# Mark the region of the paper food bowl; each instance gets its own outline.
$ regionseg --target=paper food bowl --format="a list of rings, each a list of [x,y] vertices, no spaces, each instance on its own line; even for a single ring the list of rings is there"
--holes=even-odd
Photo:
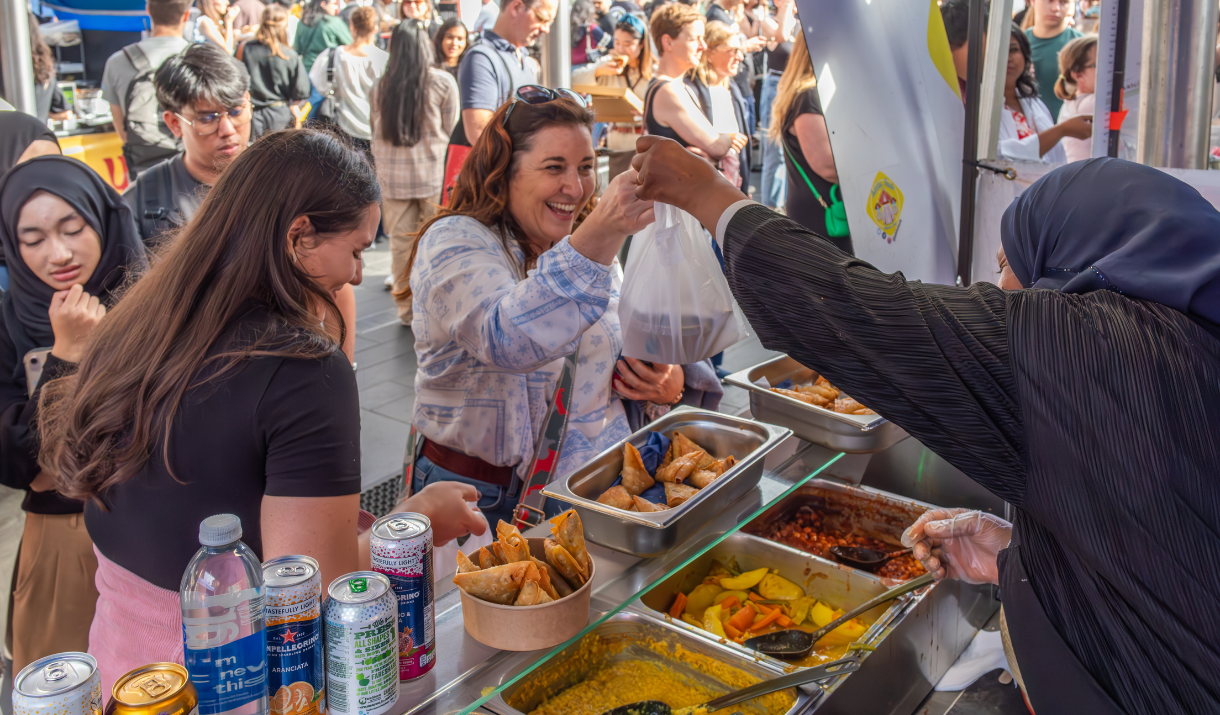
[[[549,603],[532,606],[507,606],[488,602],[474,597],[459,589],[465,629],[477,641],[492,648],[511,651],[530,651],[554,647],[572,638],[588,624],[593,579],[596,574],[596,565],[590,555],[590,577],[581,587],[568,596]],[[531,553],[536,558],[545,561],[544,538],[527,538]]]

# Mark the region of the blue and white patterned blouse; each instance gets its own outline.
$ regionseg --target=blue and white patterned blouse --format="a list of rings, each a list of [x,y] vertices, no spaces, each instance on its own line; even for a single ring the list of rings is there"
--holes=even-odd
[[[415,308],[412,326],[419,368],[415,380],[414,425],[426,438],[498,466],[514,466],[522,477],[534,456],[535,443],[562,367],[562,358],[581,346],[568,426],[555,475],[564,476],[630,433],[622,402],[611,388],[611,378],[623,344],[618,309],[622,274],[617,262],[607,267],[590,260],[572,248],[567,238],[539,257],[537,268],[524,275],[524,254],[514,240],[508,247],[494,231],[473,218],[454,216],[436,221],[421,238],[411,278]]]

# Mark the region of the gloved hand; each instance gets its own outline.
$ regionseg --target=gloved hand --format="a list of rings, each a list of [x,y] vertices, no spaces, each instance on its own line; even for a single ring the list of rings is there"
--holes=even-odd
[[[987,583],[998,584],[997,554],[1010,543],[1012,524],[989,513],[961,508],[929,510],[922,515],[904,532],[901,540],[904,546],[913,548],[913,554],[936,579],[953,578],[974,584]]]

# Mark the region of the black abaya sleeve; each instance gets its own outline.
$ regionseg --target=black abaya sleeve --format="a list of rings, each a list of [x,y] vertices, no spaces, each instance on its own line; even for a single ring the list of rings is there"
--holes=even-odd
[[[1005,292],[985,282],[965,289],[906,281],[900,273],[886,274],[834,247],[831,243],[772,210],[753,204],[740,209],[729,223],[723,240],[728,281],[740,305],[766,348],[782,351],[820,373],[851,396],[906,429],[914,437],[1001,498],[1020,507],[1024,494],[1025,437],[1008,353]]]

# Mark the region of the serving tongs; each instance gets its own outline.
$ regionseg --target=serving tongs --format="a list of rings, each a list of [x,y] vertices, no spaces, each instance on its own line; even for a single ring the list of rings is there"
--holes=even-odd
[[[742,643],[745,647],[770,656],[787,659],[799,659],[807,657],[819,640],[841,625],[881,604],[929,584],[935,579],[930,572],[901,584],[868,601],[813,632],[796,629],[783,630],[747,639]]]
[[[828,679],[853,672],[859,668],[860,662],[854,656],[811,668],[799,670],[793,673],[761,682],[743,689],[735,691],[700,705],[674,709],[663,702],[654,700],[641,701],[616,707],[603,713],[602,715],[696,715],[708,713],[740,703],[750,699],[796,686]]]

